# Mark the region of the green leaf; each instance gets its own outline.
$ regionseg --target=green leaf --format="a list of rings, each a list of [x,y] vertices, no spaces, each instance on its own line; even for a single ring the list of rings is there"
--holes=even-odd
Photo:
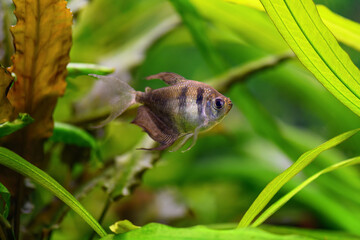
[[[360,24],[343,17],[333,12],[326,7],[322,5],[317,5],[317,8],[321,17],[325,24],[331,31],[338,40],[339,41],[359,51],[360,51]]]
[[[60,142],[72,145],[91,148],[93,152],[92,153],[92,154],[96,154],[91,156],[93,157],[96,156],[98,160],[102,159],[101,157],[99,145],[93,136],[84,130],[80,128],[66,123],[56,122],[55,121],[53,134],[50,140],[56,142]]]
[[[360,50],[360,24],[354,21],[352,21],[333,12],[325,6],[321,5],[316,5],[316,6],[321,18],[325,24],[331,31],[337,39],[339,41],[357,50]],[[265,11],[259,0],[226,0],[229,2],[247,6],[261,11]]]
[[[18,118],[11,122],[5,122],[1,124],[0,125],[0,137],[3,137],[12,133],[20,129],[33,122],[34,121],[30,116],[29,114],[25,113],[19,113],[19,114]]]
[[[115,223],[109,227],[111,231],[117,234],[129,232],[129,231],[134,230],[140,228],[140,227],[135,225],[128,220],[123,220]]]
[[[247,211],[237,227],[247,227],[253,220],[264,208],[269,202],[272,198],[279,190],[279,189],[296,175],[313,161],[318,155],[324,151],[334,147],[339,144],[346,140],[355,134],[360,131],[360,129],[355,129],[344,133],[333,138],[313,149],[308,151],[301,155],[299,159],[291,166],[279,175],[268,184],[258,196]]]
[[[69,63],[67,66],[68,73],[68,77],[76,77],[82,75],[94,74],[101,75],[106,75],[111,73],[115,71],[113,70],[115,69],[107,67],[94,64],[82,63]]]
[[[0,215],[1,215],[5,218],[7,218],[9,213],[10,201],[10,197],[11,197],[10,193],[5,186],[0,183]]]
[[[260,225],[261,224],[280,208],[291,199],[291,198],[305,187],[322,175],[340,168],[353,165],[358,164],[360,163],[360,157],[356,157],[348,160],[343,161],[339,163],[334,164],[320,171],[309,178],[307,179],[291,191],[277,201],[265,210],[259,217],[251,226],[256,227]],[[354,229],[358,229],[357,231],[360,235],[360,231],[357,225],[358,224],[355,224]]]
[[[97,143],[93,136],[84,130],[75,126],[66,123],[56,122],[55,121],[53,136],[49,139],[55,142],[63,142],[63,143],[75,145],[83,147],[88,147],[97,150],[98,148]]]
[[[341,48],[333,35],[322,21],[312,0],[301,0],[297,1],[279,0],[261,0],[263,6],[283,37],[307,69],[314,74],[317,79],[337,98],[345,105],[358,115],[360,116],[360,90],[359,86],[360,78],[360,71],[353,63],[347,53]]]
[[[269,232],[276,234],[284,235],[285,234],[293,234],[297,235],[310,237],[321,240],[358,240],[360,236],[342,232],[340,232],[331,230],[315,229],[311,229],[299,228],[287,226],[263,225],[262,225],[261,228]]]
[[[31,179],[51,192],[65,203],[77,213],[102,237],[106,235],[105,231],[100,225],[85,208],[81,205],[79,201],[74,198],[70,193],[57,182],[46,173],[40,169],[33,165],[28,162],[15,153],[5,148],[0,147],[0,164],[5,166]]]
[[[239,240],[237,239],[246,240],[307,240],[314,239],[314,238],[292,235],[277,235],[266,232],[260,229],[253,228],[249,228],[226,230],[218,230],[212,229],[202,226],[197,226],[189,228],[175,228],[160,224],[154,223],[149,224],[138,229],[122,234],[117,235],[112,239],[117,240],[155,240],[153,239],[160,240],[229,240]]]
[[[183,22],[190,32],[193,38],[195,43],[199,49],[202,54],[204,58],[208,63],[210,67],[214,70],[214,73],[220,73],[224,71],[226,67],[225,63],[220,56],[216,50],[214,46],[210,41],[208,35],[206,31],[206,26],[204,21],[194,6],[190,1],[186,1],[170,0],[170,1],[177,11],[181,17]]]

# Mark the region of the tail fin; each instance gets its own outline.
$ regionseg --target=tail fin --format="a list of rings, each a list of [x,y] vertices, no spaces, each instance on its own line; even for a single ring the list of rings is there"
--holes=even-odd
[[[109,76],[105,76],[90,74],[89,75],[97,78],[103,82],[111,91],[111,97],[109,103],[112,109],[110,115],[103,121],[99,124],[92,127],[97,128],[104,126],[119,116],[128,108],[132,105],[136,103],[135,97],[137,92],[130,86],[125,82],[117,78]]]

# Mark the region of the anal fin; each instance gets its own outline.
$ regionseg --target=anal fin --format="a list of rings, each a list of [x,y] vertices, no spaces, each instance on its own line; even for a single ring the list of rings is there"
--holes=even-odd
[[[142,150],[162,150],[167,148],[173,144],[179,137],[179,133],[174,129],[166,124],[147,107],[145,106],[140,106],[137,111],[136,118],[131,122],[139,126],[154,140],[160,143],[160,146],[155,148],[150,149],[146,149],[142,148]]]

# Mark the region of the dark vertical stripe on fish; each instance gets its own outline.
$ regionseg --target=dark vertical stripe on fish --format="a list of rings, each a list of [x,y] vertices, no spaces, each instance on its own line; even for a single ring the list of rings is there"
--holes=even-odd
[[[179,107],[179,114],[183,116],[185,116],[186,110],[187,98],[187,94],[188,88],[189,87],[185,86],[181,88],[181,92],[179,96],[178,95]],[[182,126],[183,131],[186,131],[186,126],[184,121],[183,120],[180,122],[181,128]]]
[[[198,109],[198,115],[201,120],[201,118],[203,110],[203,97],[204,89],[200,87],[197,90],[197,95],[196,102]]]
[[[186,106],[187,96],[188,87],[186,86],[181,89],[181,92],[178,98],[179,104],[179,113],[184,113],[185,111]]]

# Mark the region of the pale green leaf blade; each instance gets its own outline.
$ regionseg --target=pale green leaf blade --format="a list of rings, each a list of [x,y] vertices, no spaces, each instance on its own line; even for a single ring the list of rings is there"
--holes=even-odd
[[[253,220],[264,208],[283,185],[285,184],[313,161],[318,155],[324,151],[334,147],[339,144],[346,140],[358,132],[360,129],[355,129],[344,133],[333,138],[313,149],[308,151],[301,155],[299,159],[291,166],[279,175],[268,184],[258,196],[247,211],[242,219],[237,227],[248,227]]]
[[[18,155],[11,151],[5,148],[0,147],[0,164],[5,166],[31,179],[37,183],[51,192],[65,203],[77,213],[102,237],[106,235],[105,231],[86,209],[81,205],[79,201],[74,198],[70,193],[57,182],[46,173],[40,169],[25,160]]]
[[[82,75],[96,74],[97,75],[106,75],[114,72],[114,68],[112,68],[95,64],[83,63],[70,63],[67,65],[68,77],[76,77]]]
[[[333,35],[322,21],[312,0],[301,0],[297,1],[279,0],[269,1],[271,0],[261,0],[262,3],[268,14],[288,44],[296,54],[301,62],[307,67],[324,86],[347,107],[360,116],[360,89],[359,85],[360,77],[360,71],[352,62],[347,53],[341,48]]]
[[[360,24],[356,22],[339,15],[333,12],[325,6],[321,5],[317,5],[317,9],[319,13],[321,18],[325,24],[330,30],[334,35],[338,41],[343,43],[357,50],[360,50]],[[225,1],[238,4],[247,6],[261,11],[265,10],[261,4],[260,0],[225,0]]]
[[[9,122],[5,122],[1,124],[0,125],[0,138],[10,134],[20,129],[33,122],[34,121],[30,116],[29,114],[25,113],[20,113],[18,117],[18,118],[13,121]]]
[[[277,235],[266,232],[260,229],[254,228],[233,229],[229,230],[218,230],[212,229],[202,226],[197,226],[189,228],[175,228],[160,224],[155,223],[151,223],[144,226],[139,229],[128,232],[123,234],[116,235],[111,239],[118,240],[170,240],[226,240],[273,240],[309,240],[314,238],[295,235]]]
[[[307,179],[291,191],[277,201],[265,210],[259,217],[251,226],[256,227],[263,223],[268,218],[285,204],[296,194],[312,182],[322,175],[329,172],[336,170],[340,168],[358,164],[360,163],[360,157],[356,157],[351,159],[340,162],[332,165],[318,172]],[[355,231],[356,231],[360,234],[359,228],[357,223],[355,221],[353,225]]]

